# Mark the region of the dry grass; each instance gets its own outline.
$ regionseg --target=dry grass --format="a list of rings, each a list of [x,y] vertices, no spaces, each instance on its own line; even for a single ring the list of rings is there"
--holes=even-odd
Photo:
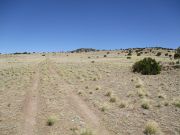
[[[81,135],[93,135],[92,131],[86,129],[79,134]]]
[[[109,91],[104,95],[109,97],[113,94],[111,93],[113,92]]]
[[[143,97],[148,95],[145,89],[141,88],[137,90],[137,93],[139,97]]]
[[[148,121],[145,126],[145,127],[144,133],[147,135],[152,135],[157,133],[157,131],[158,133],[160,129],[159,128],[158,124],[154,121]]]
[[[145,109],[149,109],[150,107],[150,101],[146,99],[143,99],[141,105],[142,108]]]
[[[47,120],[47,125],[49,126],[53,126],[55,124],[56,120],[56,118],[52,116],[50,116]]]
[[[174,106],[180,108],[180,99],[174,99],[173,104]]]
[[[113,103],[116,102],[116,97],[110,97],[110,100],[109,101]]]
[[[166,97],[167,96],[163,93],[159,93],[158,95],[158,99],[159,98],[165,99]]]
[[[96,90],[100,90],[101,88],[102,87],[98,86],[94,89]]]
[[[108,135],[125,134],[141,135],[145,129],[146,134],[158,134],[159,127],[161,127],[162,131],[167,131],[168,134],[178,134],[179,118],[178,120],[180,103],[179,100],[179,85],[178,78],[179,69],[164,71],[161,74],[153,76],[145,76],[138,74],[131,73],[131,67],[133,63],[147,56],[150,56],[163,64],[174,60],[164,57],[165,51],[162,50],[162,57],[157,57],[152,53],[144,53],[137,57],[135,52],[132,53],[132,59],[126,59],[125,52],[117,51],[110,51],[110,54],[104,58],[105,51],[85,53],[66,53],[46,54],[46,58],[40,55],[18,56],[4,56],[4,58],[0,58],[0,112],[1,116],[0,121],[0,134],[21,134],[23,127],[20,125],[24,125],[24,115],[23,106],[26,99],[26,95],[31,88],[34,74],[37,70],[36,66],[40,61],[40,81],[38,85],[38,104],[36,123],[35,128],[38,129],[37,134],[54,134],[69,135],[92,134],[87,132],[81,132],[81,129],[86,127],[93,129],[93,133],[96,133],[96,122],[103,129],[110,131]],[[157,121],[159,126],[153,123],[147,123],[146,127],[143,126],[148,117]],[[58,119],[57,121],[46,117],[53,113]],[[151,50],[156,53],[160,50]],[[56,73],[51,72],[51,67]],[[173,51],[167,53],[173,55]],[[143,99],[147,99],[149,102],[144,101]],[[70,130],[70,127],[77,127]],[[72,133],[75,129],[77,132]],[[156,107],[157,104],[161,108]],[[47,125],[51,126],[53,127],[47,127]],[[71,96],[75,94],[73,98]]]
[[[119,108],[125,108],[127,106],[127,102],[125,101],[120,101],[119,106]]]

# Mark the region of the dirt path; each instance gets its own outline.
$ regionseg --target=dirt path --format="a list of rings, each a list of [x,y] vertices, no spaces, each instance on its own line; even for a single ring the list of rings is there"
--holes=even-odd
[[[90,109],[87,105],[78,95],[71,93],[70,95],[69,93],[69,97],[68,100],[70,105],[74,107],[76,112],[85,119],[88,125],[93,131],[94,132],[96,132],[94,133],[98,135],[101,134],[106,135],[110,135],[108,131],[107,131],[103,125],[101,125],[99,117]]]
[[[23,134],[26,135],[34,135],[34,131],[36,123],[37,108],[38,96],[38,92],[39,76],[39,67],[36,71],[36,72],[34,76],[32,85],[31,89],[27,91],[25,100],[24,109],[24,117],[25,121],[24,126],[24,130]]]
[[[107,131],[107,130],[100,122],[100,118],[91,110],[83,99],[82,99],[70,88],[67,94],[68,95],[67,99],[70,106],[74,106],[73,107],[78,114],[85,119],[86,122],[90,129],[91,128],[93,132],[93,133],[97,134],[110,135],[109,131]],[[50,60],[48,63],[50,72],[53,76],[55,76],[58,81],[58,82],[62,82],[62,83],[67,85],[68,87],[69,83],[68,85],[64,80],[60,79],[60,77],[56,71],[53,66],[53,64]]]

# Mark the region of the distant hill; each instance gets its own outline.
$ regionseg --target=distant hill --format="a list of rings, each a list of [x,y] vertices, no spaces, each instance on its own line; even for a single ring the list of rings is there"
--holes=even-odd
[[[87,52],[91,52],[98,51],[98,50],[91,48],[81,48],[77,49],[69,52],[73,53],[76,52],[74,53]]]

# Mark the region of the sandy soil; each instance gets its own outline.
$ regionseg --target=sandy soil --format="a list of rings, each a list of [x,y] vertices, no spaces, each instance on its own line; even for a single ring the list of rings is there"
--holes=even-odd
[[[93,135],[144,135],[145,124],[150,120],[157,121],[159,131],[155,134],[176,135],[180,134],[180,108],[174,105],[174,102],[180,100],[180,73],[179,69],[175,69],[166,71],[162,71],[160,75],[143,75],[131,72],[131,65],[138,60],[149,56],[154,58],[158,61],[165,63],[174,61],[163,55],[158,57],[150,53],[138,57],[134,53],[131,59],[126,58],[125,53],[116,51],[112,51],[105,57],[106,51],[99,52],[79,53],[50,53],[43,57],[41,54],[21,55],[1,55],[0,60],[0,135],[60,135],[80,135],[86,130],[91,131]],[[144,109],[141,105],[144,100],[148,101],[149,105],[149,109]],[[53,120],[53,125],[49,126],[47,123],[49,119]],[[112,97],[115,101],[111,102]]]

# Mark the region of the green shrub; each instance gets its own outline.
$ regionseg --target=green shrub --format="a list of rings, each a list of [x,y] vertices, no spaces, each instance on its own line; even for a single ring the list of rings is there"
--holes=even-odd
[[[157,60],[150,58],[144,58],[144,59],[139,61],[134,64],[132,68],[133,68],[133,72],[137,72],[142,74],[145,75],[155,75],[160,73],[161,69],[161,67],[158,62],[155,61]]]
[[[174,55],[174,59],[180,59],[180,48],[179,46],[176,50]]]
[[[132,56],[132,50],[129,50],[128,54],[126,55],[131,56]]]
[[[174,59],[180,59],[180,54],[176,53],[174,55]]]
[[[141,54],[142,53],[137,53],[137,56],[140,56]]]
[[[176,53],[180,54],[180,48],[179,46],[176,50]]]
[[[161,54],[161,52],[159,52],[155,55],[158,56],[162,55]]]

